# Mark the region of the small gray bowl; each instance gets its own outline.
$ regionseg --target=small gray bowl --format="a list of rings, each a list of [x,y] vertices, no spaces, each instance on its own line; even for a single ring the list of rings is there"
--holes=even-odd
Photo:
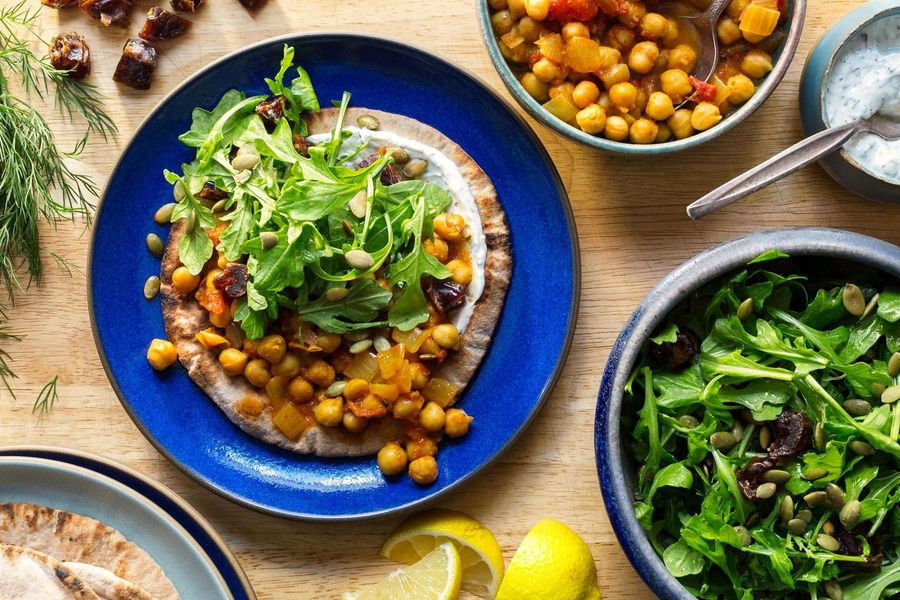
[[[716,138],[730,130],[746,119],[764,103],[785,76],[795,54],[802,32],[806,11],[806,0],[788,0],[788,21],[785,39],[773,55],[773,71],[766,76],[751,99],[712,128],[681,140],[645,145],[614,141],[586,133],[581,130],[558,119],[546,111],[521,85],[500,50],[490,22],[490,10],[485,0],[476,0],[482,31],[482,37],[494,66],[509,91],[524,110],[534,118],[563,136],[587,146],[617,153],[636,155],[658,155],[688,150]]]
[[[667,600],[690,600],[694,598],[665,567],[634,515],[633,477],[637,469],[620,428],[624,386],[646,340],[674,308],[699,287],[742,266],[765,251],[776,248],[798,259],[814,259],[817,270],[822,268],[822,259],[832,261],[834,272],[857,274],[862,270],[874,270],[892,278],[900,278],[900,247],[871,237],[842,230],[821,228],[771,229],[727,242],[702,252],[681,265],[660,281],[645,297],[626,323],[610,353],[599,391],[595,422],[595,454],[599,478],[607,514],[622,547],[637,572],[654,592]]]

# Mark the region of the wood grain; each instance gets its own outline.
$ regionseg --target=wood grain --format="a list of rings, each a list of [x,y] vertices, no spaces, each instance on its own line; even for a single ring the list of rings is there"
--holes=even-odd
[[[696,224],[685,217],[684,206],[720,183],[798,140],[801,135],[797,104],[798,81],[806,55],[827,27],[862,0],[817,0],[812,2],[799,52],[785,80],[762,109],[734,131],[690,154],[644,159],[606,155],[574,145],[529,119],[559,167],[575,210],[583,261],[583,293],[574,347],[560,382],[539,418],[497,465],[442,503],[448,507],[463,507],[495,531],[508,559],[530,527],[542,517],[555,517],[576,529],[591,545],[605,596],[616,599],[653,598],[619,548],[604,511],[593,460],[592,426],[600,374],[609,349],[631,310],[654,283],[683,260],[715,243],[756,230],[792,225],[817,225],[847,228],[899,243],[898,208],[870,203],[849,195],[817,167],[809,168],[731,208]],[[96,352],[87,315],[84,272],[67,275],[50,268],[42,286],[22,294],[10,314],[11,326],[28,337],[9,346],[19,378],[14,383],[15,398],[0,390],[0,445],[38,443],[75,447],[122,461],[173,488],[208,518],[238,556],[261,599],[337,598],[342,591],[377,580],[394,567],[377,555],[395,520],[339,525],[302,524],[264,516],[233,505],[191,481],[157,453],[128,418],[107,381]],[[365,32],[412,43],[460,64],[510,100],[481,43],[474,1],[414,2],[395,0],[272,0],[251,19],[235,0],[211,0],[194,17],[195,25],[185,38],[164,44],[152,91],[140,93],[114,84],[110,78],[124,40],[137,29],[150,2],[139,0],[131,30],[103,29],[78,11],[43,10],[42,26],[45,36],[72,29],[86,35],[94,53],[94,71],[89,80],[102,88],[121,132],[117,143],[91,142],[84,156],[84,168],[104,182],[120,150],[149,110],[174,86],[207,63],[246,44],[285,33],[320,31]],[[42,228],[44,244],[85,269],[89,235],[83,222]],[[39,423],[30,415],[32,399],[45,381],[59,374],[61,400],[49,420]],[[54,117],[51,122],[60,141],[67,146],[80,137],[80,128]],[[514,386],[497,394],[516,393]]]

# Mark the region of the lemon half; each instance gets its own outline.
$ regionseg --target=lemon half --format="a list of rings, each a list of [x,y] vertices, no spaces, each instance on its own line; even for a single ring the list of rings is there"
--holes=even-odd
[[[455,600],[459,594],[462,572],[459,555],[453,544],[448,542],[439,546],[414,564],[394,571],[381,583],[356,592],[346,592],[342,595],[343,600]]]

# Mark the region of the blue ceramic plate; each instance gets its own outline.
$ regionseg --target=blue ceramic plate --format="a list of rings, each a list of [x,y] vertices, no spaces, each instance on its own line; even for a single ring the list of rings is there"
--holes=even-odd
[[[574,327],[580,280],[577,243],[570,209],[562,183],[544,148],[521,118],[480,82],[443,60],[410,47],[376,38],[335,34],[283,37],[246,48],[213,64],[187,80],[152,112],[125,150],[110,179],[96,217],[90,257],[89,307],[99,352],[114,389],[139,428],[160,451],[192,477],[227,498],[262,511],[293,518],[343,520],[401,512],[439,498],[489,465],[522,433],[548,395],[567,353]],[[441,445],[438,482],[424,489],[406,478],[386,481],[372,458],[331,460],[293,454],[255,440],[233,425],[178,366],[158,375],[149,366],[144,355],[151,339],[165,337],[158,300],[146,302],[141,295],[146,278],[159,272],[159,263],[145,250],[144,239],[149,231],[167,235],[151,218],[157,207],[171,200],[171,188],[162,177],[163,168],[176,169],[194,156],[176,137],[190,127],[192,109],[214,106],[223,93],[232,87],[251,93],[267,93],[263,79],[276,71],[285,43],[296,46],[298,59],[309,72],[323,105],[351,90],[354,105],[404,114],[432,125],[461,145],[478,163],[494,183],[509,220],[513,247],[514,270],[504,310],[489,353],[460,403],[477,420],[466,439]]]
[[[0,457],[28,457],[48,460],[84,468],[109,478],[131,489],[177,522],[193,539],[213,563],[219,574],[225,581],[234,600],[256,600],[256,596],[244,572],[223,541],[204,518],[184,500],[164,486],[129,468],[108,459],[74,450],[45,446],[13,446],[0,448]]]
[[[162,568],[183,598],[206,598],[210,600],[229,600],[233,598],[215,566],[203,550],[177,521],[144,497],[117,481],[87,469],[47,459],[17,456],[0,456],[0,502],[23,502],[51,507],[89,516],[119,530],[125,537],[145,550]]]

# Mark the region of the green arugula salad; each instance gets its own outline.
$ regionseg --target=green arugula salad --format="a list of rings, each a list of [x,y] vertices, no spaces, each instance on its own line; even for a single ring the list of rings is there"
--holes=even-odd
[[[900,593],[900,470],[900,287],[885,284],[884,276],[848,272],[843,279],[816,274],[821,267],[771,250],[740,270],[702,287],[675,309],[647,344],[626,386],[623,428],[631,433],[630,446],[639,468],[634,481],[636,517],[670,572],[697,598],[876,600]]]

